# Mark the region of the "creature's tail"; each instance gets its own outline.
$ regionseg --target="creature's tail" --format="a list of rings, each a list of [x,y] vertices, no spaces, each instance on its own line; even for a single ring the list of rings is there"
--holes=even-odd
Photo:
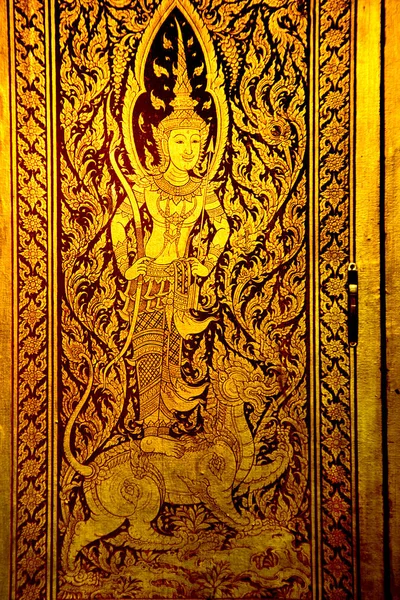
[[[72,429],[79,414],[83,408],[91,392],[93,385],[93,366],[91,360],[87,355],[83,354],[83,355],[87,362],[89,370],[89,377],[85,391],[82,397],[76,406],[69,419],[65,430],[63,443],[64,453],[67,460],[73,469],[78,473],[86,477],[92,475],[93,470],[91,466],[85,465],[79,462],[72,453],[71,446],[71,437]]]
[[[293,448],[289,440],[288,431],[280,426],[278,437],[278,448],[269,455],[270,463],[262,465],[253,465],[249,473],[239,487],[239,494],[243,494],[248,491],[253,492],[266,486],[275,483],[288,467],[293,457]]]

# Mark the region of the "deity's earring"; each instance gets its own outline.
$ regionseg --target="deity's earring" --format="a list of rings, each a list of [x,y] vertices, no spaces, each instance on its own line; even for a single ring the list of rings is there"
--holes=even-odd
[[[168,160],[169,158],[169,154],[168,143],[167,139],[163,138],[161,141],[162,148],[164,155],[165,159]]]

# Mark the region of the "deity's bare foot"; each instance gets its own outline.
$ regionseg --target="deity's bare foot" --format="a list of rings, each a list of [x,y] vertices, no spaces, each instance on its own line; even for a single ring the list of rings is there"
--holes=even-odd
[[[179,458],[183,455],[185,450],[184,445],[181,441],[169,437],[155,436],[151,436],[147,436],[142,439],[140,445],[142,451],[147,453],[154,452],[164,454],[172,457]]]

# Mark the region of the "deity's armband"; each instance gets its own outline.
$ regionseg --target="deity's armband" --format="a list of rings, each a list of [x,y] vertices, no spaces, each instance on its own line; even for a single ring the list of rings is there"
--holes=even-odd
[[[145,202],[145,195],[143,187],[138,187],[140,186],[136,185],[134,186],[133,187],[133,191],[135,195],[139,207],[142,207]]]
[[[118,241],[114,247],[114,252],[118,268],[123,276],[129,267],[129,261],[127,247],[127,243],[126,239],[123,241]]]
[[[210,244],[206,259],[205,259],[204,264],[210,271],[215,267],[219,258],[223,251],[225,245],[229,236],[229,226],[226,215],[218,198],[214,193],[207,198],[206,204],[206,208],[208,216],[215,229],[215,233],[214,238]]]
[[[207,196],[206,201],[205,207],[209,218],[212,223],[215,221],[220,221],[223,217],[225,213],[218,198],[215,193],[210,194],[212,195]]]
[[[204,261],[204,265],[208,268],[210,273],[211,272],[213,268],[214,269],[221,254],[223,249],[218,245],[211,243],[208,251],[206,259]]]

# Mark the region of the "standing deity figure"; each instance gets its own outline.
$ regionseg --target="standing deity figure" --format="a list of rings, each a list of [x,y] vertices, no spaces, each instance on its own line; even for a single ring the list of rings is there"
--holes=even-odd
[[[170,436],[176,413],[194,410],[206,386],[187,385],[182,375],[182,352],[183,340],[206,329],[213,318],[195,319],[193,312],[197,307],[199,286],[215,267],[229,237],[229,225],[223,209],[210,184],[208,171],[203,177],[194,176],[193,172],[204,156],[210,126],[195,111],[196,104],[187,70],[184,44],[179,24],[176,23],[178,35],[177,44],[177,65],[175,69],[174,98],[171,102],[172,112],[153,128],[153,134],[161,160],[158,172],[137,180],[130,195],[117,210],[111,224],[112,243],[119,270],[127,281],[126,301],[123,313],[130,322],[129,343],[132,350],[137,379],[139,402],[139,420],[143,423],[144,437],[140,445],[143,451],[164,453],[176,456],[180,452],[179,443]],[[207,254],[202,262],[194,254],[192,241],[195,224],[199,222],[202,228],[206,213],[212,225]],[[132,265],[128,253],[127,229],[133,219],[136,231],[136,253]],[[151,225],[145,234],[143,222],[143,213],[150,215]]]

